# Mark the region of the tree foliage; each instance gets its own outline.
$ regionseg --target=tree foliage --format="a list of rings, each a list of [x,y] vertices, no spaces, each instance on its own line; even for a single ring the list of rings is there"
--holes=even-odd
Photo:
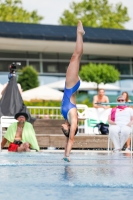
[[[0,21],[16,22],[31,23],[39,23],[43,18],[43,17],[38,15],[36,10],[35,10],[31,12],[29,12],[24,9],[23,9],[22,5],[22,1],[20,0],[0,0]]]
[[[123,6],[122,3],[119,3],[114,6],[111,4],[109,4],[108,0],[81,0],[81,2],[79,3],[72,2],[72,4],[70,4],[70,9],[64,11],[62,17],[60,17],[59,22],[60,24],[65,25],[77,25],[77,21],[80,20],[81,20],[84,26],[98,27],[107,28],[115,28],[124,29],[124,23],[129,21],[130,19],[128,15],[128,12],[127,7]]]
[[[18,77],[18,81],[16,82],[20,83],[23,90],[23,91],[31,89],[39,86],[38,74],[36,70],[31,66],[27,66],[21,69],[23,70],[20,70],[20,73]]]
[[[98,84],[102,83],[106,84],[107,83],[113,83],[117,81],[118,79],[119,81],[120,74],[118,70],[117,69],[116,70],[114,66],[106,64],[99,64],[89,63],[91,64],[84,65],[82,66],[80,71],[79,74],[80,78],[84,81],[90,82],[88,81],[95,82],[96,82],[98,87]]]

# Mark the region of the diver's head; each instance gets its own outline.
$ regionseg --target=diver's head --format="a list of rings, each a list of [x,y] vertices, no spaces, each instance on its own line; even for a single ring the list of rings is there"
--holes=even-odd
[[[65,136],[69,138],[70,131],[70,127],[71,125],[67,123],[63,123],[65,124],[62,124],[62,128],[61,128]],[[75,131],[75,136],[77,134],[78,130],[78,124],[77,127]]]

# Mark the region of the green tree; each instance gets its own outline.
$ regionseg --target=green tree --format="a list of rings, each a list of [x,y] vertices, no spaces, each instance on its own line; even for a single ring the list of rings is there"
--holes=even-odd
[[[22,8],[22,1],[20,0],[0,0],[0,21],[16,22],[31,23],[39,23],[43,18],[43,17],[38,15],[36,10],[35,10],[31,12],[29,12]]]
[[[118,70],[117,69],[116,70],[114,66],[106,64],[97,64],[91,63],[83,66],[81,66],[81,69],[79,73],[80,78],[84,81],[90,82],[89,81],[98,83],[97,84],[97,88],[98,90],[98,85],[101,83],[105,83],[103,84],[109,83],[113,83],[117,81],[118,79],[119,81],[120,74]]]
[[[18,81],[16,82],[20,83],[23,90],[23,91],[31,89],[39,86],[38,74],[36,70],[31,66],[27,66],[21,69],[23,70],[20,70],[20,73],[18,77]]]
[[[77,25],[77,21],[80,20],[81,20],[84,26],[96,27],[109,28],[113,28],[124,29],[124,23],[129,21],[130,19],[128,15],[128,12],[127,7],[123,6],[122,3],[119,3],[114,6],[111,4],[109,4],[108,0],[83,0],[82,2],[78,3],[72,2],[72,4],[70,4],[70,9],[64,11],[62,16],[59,19],[59,23],[63,25]]]

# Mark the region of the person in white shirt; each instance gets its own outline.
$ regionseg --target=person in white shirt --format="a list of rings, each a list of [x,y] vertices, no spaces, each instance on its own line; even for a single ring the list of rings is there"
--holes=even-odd
[[[108,118],[108,122],[110,126],[109,127],[109,131],[110,137],[114,145],[114,152],[116,152],[122,150],[123,147],[129,137],[129,136],[131,132],[131,126],[133,123],[133,109],[129,107],[121,105],[116,106],[118,107],[112,108],[111,113]],[[117,102],[124,103],[125,101],[124,95],[123,97],[122,95],[117,98]]]
[[[129,98],[128,92],[124,91],[123,93],[122,91],[122,96],[124,96],[126,102],[131,102],[131,100]],[[131,142],[131,138],[128,138],[127,142],[126,143],[126,151],[130,151],[131,147],[130,146]],[[133,110],[133,106],[129,106],[132,108]]]

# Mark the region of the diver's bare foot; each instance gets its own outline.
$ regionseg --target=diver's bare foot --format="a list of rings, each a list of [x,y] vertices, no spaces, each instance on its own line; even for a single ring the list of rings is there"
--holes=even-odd
[[[85,33],[85,32],[83,28],[82,22],[80,20],[78,21],[77,32],[82,34],[83,36]]]
[[[67,156],[63,158],[64,161],[69,162],[70,162],[70,158],[71,157]]]

